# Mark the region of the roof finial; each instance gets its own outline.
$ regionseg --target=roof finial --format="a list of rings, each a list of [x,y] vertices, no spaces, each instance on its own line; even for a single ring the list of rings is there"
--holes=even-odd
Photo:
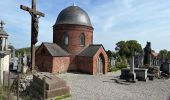
[[[5,24],[1,19],[0,25],[0,29],[3,30],[3,25],[5,25]]]
[[[73,2],[73,6],[76,6],[76,4],[77,3]]]

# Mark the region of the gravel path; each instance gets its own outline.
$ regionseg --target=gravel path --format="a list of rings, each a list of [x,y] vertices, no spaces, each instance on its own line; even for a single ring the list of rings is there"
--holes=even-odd
[[[70,86],[71,90],[71,97],[66,99],[67,100],[170,100],[170,80],[156,79],[153,81],[142,82],[138,81],[135,83],[121,84],[115,83],[115,81],[114,79],[118,77],[120,75],[120,71],[112,73],[108,73],[107,75],[102,75],[96,76],[84,74],[78,74],[68,73],[59,75],[59,77],[67,81],[68,86]]]

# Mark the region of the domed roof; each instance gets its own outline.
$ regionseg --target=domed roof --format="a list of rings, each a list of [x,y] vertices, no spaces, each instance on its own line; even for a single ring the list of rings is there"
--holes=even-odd
[[[72,24],[83,25],[92,27],[90,19],[88,15],[84,10],[77,6],[70,6],[62,10],[59,14],[56,22],[55,25],[62,24]]]

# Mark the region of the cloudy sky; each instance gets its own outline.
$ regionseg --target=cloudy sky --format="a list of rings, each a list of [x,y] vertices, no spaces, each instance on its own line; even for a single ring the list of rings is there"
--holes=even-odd
[[[39,38],[38,36],[39,41],[37,45],[41,44],[43,42],[52,42],[52,27],[54,24],[60,11],[65,8],[72,5],[74,1],[78,6],[85,10],[88,14],[91,20],[92,24],[94,28],[94,43],[99,44],[103,44],[106,49],[114,50],[115,45],[118,41],[125,40],[136,40],[144,47],[149,40],[152,44],[152,49],[158,51],[161,49],[166,49],[170,50],[170,0],[37,0],[37,9],[45,13],[45,17],[40,18],[39,34]],[[31,0],[1,0],[0,5],[0,20],[2,20],[6,23],[5,28],[6,32],[10,35],[9,38],[9,42],[17,48],[27,47],[30,46],[30,24],[31,18],[29,13],[22,10],[18,7],[22,4],[31,7]]]

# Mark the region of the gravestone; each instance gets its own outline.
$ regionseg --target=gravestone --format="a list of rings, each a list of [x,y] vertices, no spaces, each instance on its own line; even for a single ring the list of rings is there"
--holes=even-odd
[[[137,79],[140,81],[146,81],[147,77],[147,69],[141,68],[134,68],[134,56],[132,56],[131,61],[130,69],[128,68],[123,68],[121,71],[120,79],[121,78],[122,79],[126,79],[124,80],[135,82],[136,78]]]
[[[16,57],[14,57],[10,59],[10,70],[15,70],[16,72],[18,63],[18,58]]]
[[[28,69],[27,62],[28,62],[27,59],[27,55],[28,54],[24,53],[22,59],[22,65],[23,63],[22,69],[22,73],[26,73],[27,69]]]
[[[56,97],[57,96],[69,95],[70,93],[70,88],[67,86],[66,81],[63,80],[50,73],[46,72],[41,72],[37,73],[33,75],[33,79],[32,86],[31,86],[33,90],[39,92],[37,93],[43,97],[44,94],[42,93],[45,93],[45,95],[47,99]],[[43,79],[43,78],[45,78],[46,88],[44,92]]]
[[[162,72],[163,73],[170,75],[170,62],[169,61],[165,61],[167,62],[163,63],[160,69]]]
[[[135,55],[134,62],[135,60],[134,64],[135,62],[135,68],[139,68],[143,66],[143,55],[138,53]]]
[[[21,55],[18,57],[19,59],[17,67],[17,72],[21,72],[22,70],[22,65],[23,67],[22,63],[22,59]]]
[[[131,81],[135,82],[136,78],[136,73],[134,71],[134,54],[131,59],[130,71],[128,75],[128,79],[126,80]]]
[[[142,68],[134,68],[134,71],[136,75],[136,79],[138,79],[138,81],[146,81],[147,80],[147,76],[148,74],[147,73],[148,69]],[[121,73],[120,78],[126,80],[128,80],[129,77],[128,76],[130,72],[130,69],[128,68],[123,68],[121,71]]]
[[[111,57],[110,62],[111,66],[115,67],[116,61],[117,60],[113,57]]]

